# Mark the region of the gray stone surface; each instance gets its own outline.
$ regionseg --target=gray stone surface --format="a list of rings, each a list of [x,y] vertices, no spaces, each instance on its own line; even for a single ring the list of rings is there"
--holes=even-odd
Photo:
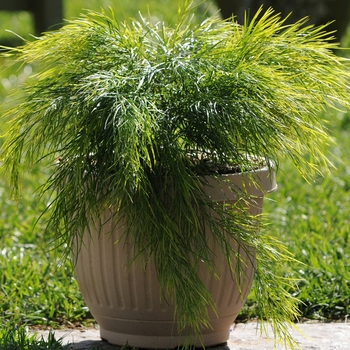
[[[297,329],[292,329],[291,333],[302,350],[350,350],[350,323],[303,323],[297,325]],[[246,324],[235,324],[231,331],[230,338],[226,345],[211,348],[211,350],[281,350],[288,349],[282,344],[277,344],[275,349],[271,329],[268,329],[268,336],[261,334],[259,326],[255,323],[248,323]],[[117,350],[121,348],[111,345],[101,340],[98,329],[88,328],[87,329],[61,330],[54,330],[56,339],[63,338],[63,344],[71,343],[70,349],[82,349]],[[39,336],[47,336],[50,331],[40,331]]]

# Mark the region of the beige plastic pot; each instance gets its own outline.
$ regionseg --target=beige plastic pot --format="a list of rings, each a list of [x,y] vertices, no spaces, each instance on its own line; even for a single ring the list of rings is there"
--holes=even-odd
[[[101,338],[113,344],[153,349],[168,349],[183,345],[187,338],[178,334],[176,324],[174,320],[174,309],[161,297],[154,267],[149,263],[144,267],[137,263],[129,264],[133,254],[133,248],[132,244],[122,241],[118,244],[113,244],[121,239],[124,228],[114,229],[110,234],[112,222],[103,229],[109,234],[92,237],[87,233],[83,240],[83,244],[76,260],[75,273],[84,299],[91,313],[99,325]],[[206,347],[224,343],[228,340],[231,326],[242,307],[251,287],[254,273],[255,252],[251,252],[248,257],[243,248],[234,243],[246,262],[241,278],[241,292],[231,277],[230,272],[219,247],[213,245],[215,271],[219,278],[215,278],[203,265],[198,272],[205,285],[213,296],[217,306],[217,315],[210,310],[211,324],[210,328],[203,329],[203,344],[193,337],[193,345]],[[276,189],[275,175],[265,167],[251,175],[234,174],[221,176],[224,181],[209,179],[210,185],[206,189],[207,194],[215,201],[225,202],[237,200],[230,188],[236,186],[247,191],[254,196],[248,209],[254,215],[260,214],[262,210],[263,195]]]

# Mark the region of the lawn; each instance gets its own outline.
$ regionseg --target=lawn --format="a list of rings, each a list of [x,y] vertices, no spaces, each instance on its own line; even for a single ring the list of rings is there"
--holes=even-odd
[[[300,279],[299,289],[289,291],[301,300],[300,307],[302,318],[322,320],[345,320],[350,314],[350,244],[349,240],[350,222],[350,113],[340,111],[335,115],[325,115],[336,144],[328,146],[335,166],[330,172],[318,177],[311,183],[306,182],[287,161],[282,163],[278,173],[279,190],[270,195],[265,204],[265,211],[270,214],[270,224],[268,229],[283,242],[301,263],[292,266],[295,276]],[[0,217],[0,325],[10,321],[31,325],[67,326],[90,322],[91,317],[82,299],[69,261],[62,259],[63,248],[54,251],[50,235],[43,235],[46,216],[39,218],[39,214],[46,206],[49,198],[38,199],[35,190],[50,172],[50,166],[31,169],[23,180],[22,197],[18,202],[12,201],[6,175],[0,179],[1,212]],[[97,10],[111,6],[118,16],[137,16],[138,9],[145,13],[150,12],[154,18],[162,18],[168,22],[175,21],[177,3],[169,0],[126,2],[108,0],[72,1],[65,0],[64,5],[64,16],[68,19],[78,16],[83,7]],[[20,92],[20,83],[29,77],[33,69],[30,65],[13,70],[0,69],[0,114],[6,104],[15,103],[15,98]],[[21,12],[17,14],[0,13],[0,41],[12,35],[4,32],[9,29],[26,38],[33,29],[30,14]],[[252,294],[239,318],[244,321],[255,317],[254,295]],[[1,118],[1,134],[5,134],[7,118]],[[199,6],[199,11],[204,13],[210,1]],[[344,39],[344,44],[350,43],[350,34]],[[6,61],[0,61],[1,67]],[[208,12],[216,11],[213,7]]]

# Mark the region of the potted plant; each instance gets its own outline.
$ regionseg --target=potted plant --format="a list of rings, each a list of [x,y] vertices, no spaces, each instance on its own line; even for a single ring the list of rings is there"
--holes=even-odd
[[[227,340],[229,328],[238,311],[227,311],[232,302],[241,308],[255,273],[255,287],[262,319],[271,320],[277,340],[282,337],[286,344],[294,345],[287,330],[298,313],[296,300],[287,292],[287,286],[294,283],[288,276],[276,276],[273,265],[292,259],[282,244],[270,237],[261,214],[262,196],[276,188],[274,174],[282,158],[289,157],[303,176],[310,179],[321,167],[329,165],[325,148],[331,139],[319,114],[327,108],[348,104],[350,74],[345,60],[332,53],[337,46],[323,27],[303,27],[304,20],[288,25],[270,10],[241,25],[212,16],[199,24],[192,23],[193,5],[187,4],[180,8],[178,25],[170,27],[161,22],[153,24],[145,19],[120,22],[112,14],[89,12],[58,30],[4,52],[12,61],[33,64],[36,74],[27,82],[23,99],[8,113],[13,116],[2,152],[4,169],[10,171],[16,196],[22,169],[36,162],[54,163],[51,176],[43,181],[40,193],[52,193],[52,200],[47,209],[51,214],[46,229],[54,232],[58,242],[67,246],[67,255],[72,254],[82,291],[90,309],[100,324],[102,337],[120,345],[126,339],[130,345],[143,347],[210,346]],[[140,312],[140,304],[145,305],[146,316]],[[132,324],[136,325],[137,334],[131,334]],[[228,297],[221,294],[226,288],[230,291]],[[108,308],[105,315],[101,315],[104,305]],[[223,326],[218,320],[222,315],[225,321]]]

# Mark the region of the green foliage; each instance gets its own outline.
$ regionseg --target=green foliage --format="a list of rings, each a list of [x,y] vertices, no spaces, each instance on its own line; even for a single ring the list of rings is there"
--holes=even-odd
[[[278,165],[281,159],[288,157],[303,176],[310,179],[320,167],[330,164],[325,155],[326,146],[331,141],[320,117],[322,111],[339,104],[348,105],[349,73],[345,60],[334,55],[324,28],[302,27],[304,20],[288,26],[269,10],[261,18],[243,26],[213,18],[206,19],[200,24],[191,23],[192,8],[188,7],[179,12],[179,23],[171,27],[162,22],[153,24],[144,18],[120,22],[112,15],[89,12],[61,29],[6,53],[6,57],[35,66],[36,74],[25,88],[26,98],[9,113],[15,117],[4,147],[5,166],[11,173],[15,194],[18,195],[19,175],[25,168],[39,161],[49,165],[55,158],[60,160],[40,189],[42,195],[52,194],[51,201],[44,213],[48,216],[47,233],[68,247],[75,234],[81,235],[91,222],[98,228],[98,213],[105,207],[117,209],[119,221],[125,218],[129,224],[127,234],[135,245],[135,252],[155,261],[159,282],[180,311],[177,315],[180,329],[190,325],[198,335],[208,321],[207,306],[214,307],[211,298],[195,272],[199,262],[204,261],[210,269],[211,260],[204,223],[212,227],[214,238],[220,242],[228,263],[237,257],[237,252],[232,251],[223,232],[257,250],[256,296],[261,318],[272,320],[276,336],[287,335],[286,325],[298,315],[296,300],[288,294],[288,288],[293,288],[294,281],[288,272],[276,273],[276,265],[283,267],[293,260],[280,243],[266,234],[266,230],[254,233],[261,220],[247,216],[239,217],[236,207],[223,207],[205,198],[202,191],[203,157],[217,164],[239,165],[242,171],[252,170],[251,160],[247,155],[254,155]],[[210,215],[213,210],[218,216]]]

